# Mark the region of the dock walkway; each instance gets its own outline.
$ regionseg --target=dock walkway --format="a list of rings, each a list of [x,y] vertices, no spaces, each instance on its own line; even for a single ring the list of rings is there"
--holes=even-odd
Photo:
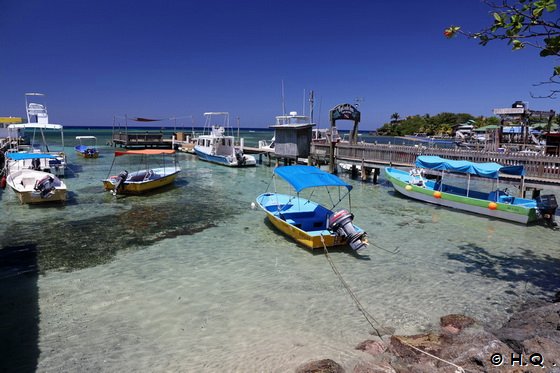
[[[525,179],[527,182],[560,184],[560,156],[553,156],[535,155],[519,153],[502,153],[459,149],[398,145],[365,143],[352,145],[338,143],[335,148],[335,163],[343,162],[359,167],[378,169],[388,166],[405,167],[413,167],[418,155],[436,155],[447,159],[464,160],[475,162],[494,162],[504,165],[524,165],[526,173]],[[328,144],[312,144],[311,157],[313,161],[324,161],[329,159],[330,153],[330,148]]]

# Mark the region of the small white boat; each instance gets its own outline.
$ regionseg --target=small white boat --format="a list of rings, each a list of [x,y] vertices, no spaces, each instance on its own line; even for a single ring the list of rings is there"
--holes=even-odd
[[[234,136],[230,135],[226,135],[225,131],[229,126],[229,113],[225,112],[208,112],[204,114],[206,118],[205,131],[211,131],[207,134],[205,133],[197,138],[197,144],[194,146],[194,150],[199,159],[206,161],[228,166],[233,167],[241,167],[256,166],[256,160],[254,156],[243,154],[243,150],[235,147],[234,142]],[[215,117],[224,119],[222,124],[217,125],[212,123]]]
[[[6,182],[17,195],[22,204],[32,204],[50,202],[62,202],[66,201],[67,195],[67,188],[64,182],[54,174],[38,170],[26,168],[22,168],[14,171],[10,170],[6,178]],[[52,155],[36,154],[31,154],[27,155],[36,159],[40,157],[52,157]]]
[[[275,145],[275,137],[273,136],[271,140],[267,141],[268,140],[259,140],[258,143],[258,149],[261,151],[266,151],[270,152],[274,151]]]

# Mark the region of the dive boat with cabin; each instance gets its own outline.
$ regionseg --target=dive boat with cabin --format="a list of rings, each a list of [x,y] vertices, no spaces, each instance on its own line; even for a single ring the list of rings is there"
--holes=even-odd
[[[226,131],[229,127],[229,113],[225,112],[208,112],[203,114],[206,117],[205,134],[198,136],[196,145],[194,147],[194,151],[200,160],[211,162],[232,167],[241,167],[256,166],[256,160],[254,156],[244,154],[242,147],[236,148],[234,142],[235,139],[233,135],[227,135]],[[220,118],[223,120],[222,124],[213,123]]]
[[[267,217],[276,228],[302,245],[310,249],[347,245],[356,251],[367,247],[367,233],[353,223],[353,214],[348,210],[344,209],[334,212],[333,209],[342,201],[347,199],[350,206],[350,192],[353,187],[336,176],[312,166],[294,165],[274,168],[273,178],[279,177],[288,183],[296,191],[295,195],[280,194],[276,192],[265,192],[256,198],[257,205],[266,212]],[[328,208],[310,200],[310,196],[305,197],[299,193],[310,188],[312,195],[317,188],[325,188],[328,195],[332,197],[331,191],[338,188],[338,200],[333,201],[331,197],[332,207]]]
[[[64,176],[67,163],[66,156],[64,150],[64,137],[62,125],[49,123],[49,117],[47,111],[46,103],[32,102],[30,100],[37,101],[46,95],[39,93],[26,93],[25,96],[27,119],[27,123],[10,124],[8,128],[10,135],[10,143],[16,146],[8,150],[8,152],[15,152],[53,155],[56,157],[44,157],[36,158],[40,163],[40,170],[60,176]],[[44,132],[48,130],[51,131],[58,131],[60,135],[60,144],[52,144],[47,143],[47,137]],[[19,147],[18,138],[22,135],[29,138],[29,130],[33,130],[30,142],[30,146],[27,150]],[[9,166],[11,172],[20,168],[17,162],[13,162]]]
[[[523,180],[525,173],[523,165],[504,166],[497,163],[477,163],[464,160],[450,160],[435,156],[418,156],[415,163],[415,167],[409,171],[405,171],[390,167],[385,168],[386,176],[396,191],[408,197],[421,201],[518,223],[527,224],[541,220],[552,226],[556,226],[555,213],[558,206],[554,195],[542,195],[532,199],[517,197],[509,194],[507,188],[500,189],[499,180],[500,173],[518,176]],[[474,190],[471,186],[471,176],[493,181],[489,192]],[[431,170],[440,171],[435,180],[427,179],[424,174],[425,170]],[[453,175],[459,175],[462,181],[453,180]],[[458,186],[461,182],[467,186]]]
[[[162,149],[144,149],[140,150],[115,151],[114,158],[109,174],[110,175],[117,157],[126,156],[139,156],[143,159],[137,163],[147,167],[130,173],[126,169],[114,176],[108,176],[103,182],[105,190],[111,191],[114,196],[118,194],[142,194],[152,190],[158,188],[168,185],[174,182],[178,174],[181,170],[174,156],[176,150]],[[149,168],[148,164],[157,162],[161,165],[159,167]],[[169,156],[173,156],[173,160],[169,162]],[[161,162],[157,161],[158,156],[161,156]]]

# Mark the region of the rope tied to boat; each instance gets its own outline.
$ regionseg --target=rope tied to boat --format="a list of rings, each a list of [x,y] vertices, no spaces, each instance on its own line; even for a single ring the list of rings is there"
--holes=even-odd
[[[331,258],[324,240],[324,237],[321,233],[321,241],[324,249],[325,255],[334,272],[337,276],[344,287],[350,295],[355,304],[366,320],[374,330],[381,340],[382,336],[380,330],[374,326],[374,322],[379,325],[381,324],[372,316],[365,309],[357,297],[343,277]]]
[[[325,255],[331,267],[343,286],[349,294],[359,310],[381,340],[383,340],[382,331],[374,326],[374,323],[381,325],[372,315],[368,313],[343,277],[330,256],[322,233],[320,236]],[[450,365],[456,368],[455,373],[465,373],[465,369],[451,362],[429,353],[406,342],[399,338],[399,341],[403,344],[419,352],[437,360]],[[396,253],[400,250],[398,248],[392,253]],[[388,250],[378,247],[389,252]]]

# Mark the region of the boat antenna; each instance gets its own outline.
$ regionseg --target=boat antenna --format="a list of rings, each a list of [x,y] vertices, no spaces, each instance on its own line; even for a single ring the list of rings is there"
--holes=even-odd
[[[239,143],[240,143],[240,118],[241,117],[237,116],[237,135]]]
[[[285,117],[286,114],[285,105],[284,86],[284,82],[285,81],[281,80],[281,90],[282,108],[282,113]]]
[[[317,128],[321,127],[320,126],[321,116],[322,100],[322,97],[320,97],[319,100],[319,116],[317,124]]]
[[[313,123],[314,109],[314,93],[312,89],[310,92],[309,98],[310,112],[310,119],[311,123]]]
[[[303,96],[302,111],[302,115],[306,116],[305,115],[306,99],[306,91],[307,90],[303,89]]]

